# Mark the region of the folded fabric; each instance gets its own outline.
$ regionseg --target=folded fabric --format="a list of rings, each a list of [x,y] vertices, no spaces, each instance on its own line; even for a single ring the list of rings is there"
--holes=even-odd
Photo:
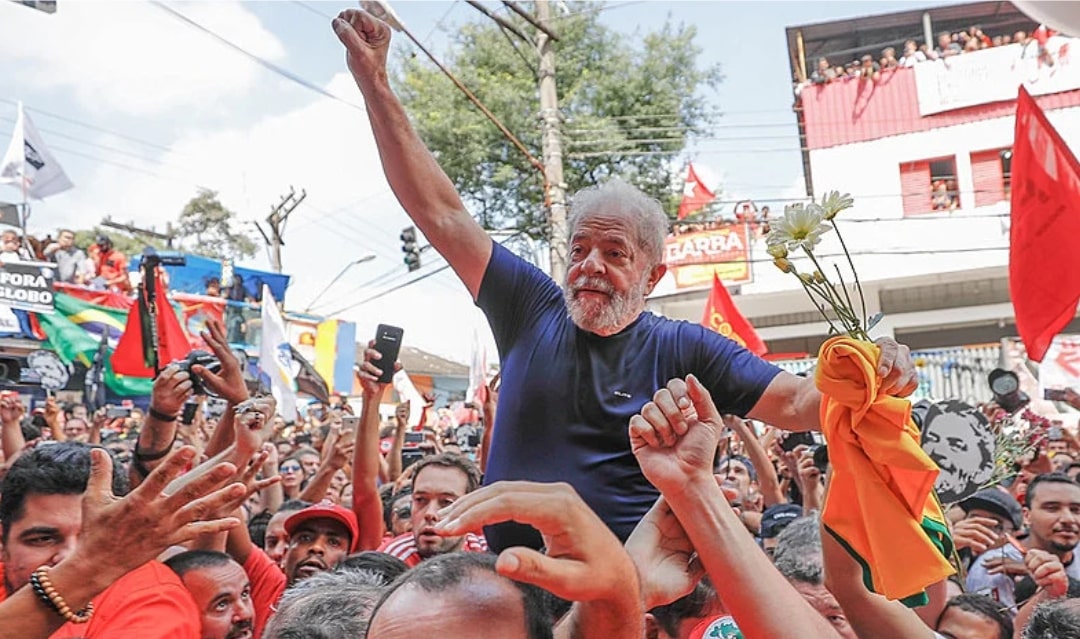
[[[933,487],[939,471],[933,460],[921,449],[919,430],[911,419],[911,402],[884,394],[876,366],[880,352],[876,345],[846,337],[833,337],[822,345],[815,376],[816,385],[822,394],[821,421],[828,446],[832,475],[822,515],[824,527],[860,562],[867,588],[894,600],[899,599],[909,606],[926,604],[925,588],[955,572],[947,559],[953,552],[952,540]]]

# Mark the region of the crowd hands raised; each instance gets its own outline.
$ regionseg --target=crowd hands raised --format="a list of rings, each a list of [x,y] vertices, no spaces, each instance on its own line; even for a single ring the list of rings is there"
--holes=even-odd
[[[929,603],[913,610],[867,590],[860,565],[819,522],[832,469],[811,431],[820,429],[822,397],[812,381],[780,371],[712,332],[644,313],[644,296],[664,273],[660,258],[665,223],[637,224],[627,210],[659,219],[659,206],[619,182],[575,198],[565,291],[494,244],[471,218],[416,135],[385,81],[390,28],[365,12],[349,9],[332,23],[365,100],[388,179],[403,206],[455,270],[491,321],[503,358],[502,379],[490,385],[480,448],[471,456],[437,429],[420,431],[420,454],[408,464],[409,409],[401,405],[385,430],[378,413],[388,385],[376,381],[388,363],[369,347],[359,373],[363,390],[356,417],[346,405],[323,407],[308,427],[283,423],[270,397],[251,397],[219,324],[202,337],[222,363],[219,371],[166,369],[154,383],[150,409],[139,420],[127,467],[108,448],[114,429],[135,433],[134,422],[68,430],[53,406],[45,429],[57,443],[26,441],[18,403],[0,397],[5,463],[0,489],[4,599],[0,604],[0,638],[313,637],[594,637],[680,639],[705,637],[918,638],[1080,637],[1080,617],[1070,600],[1074,548],[1080,539],[1080,487],[1037,454],[1022,467],[1022,508],[1006,490],[989,489],[949,511],[968,583],[943,581],[928,587]],[[885,338],[878,342],[876,369],[882,395],[907,396],[917,383],[908,349]],[[191,400],[193,376],[226,404],[219,418],[189,425],[180,417]]]

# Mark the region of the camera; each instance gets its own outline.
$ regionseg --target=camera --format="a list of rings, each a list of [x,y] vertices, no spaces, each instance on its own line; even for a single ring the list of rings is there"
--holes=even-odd
[[[171,365],[177,366],[180,371],[187,372],[190,376],[193,394],[197,396],[201,395],[218,396],[207,388],[200,377],[192,372],[192,367],[196,365],[202,366],[212,373],[216,374],[221,371],[221,362],[213,354],[200,350],[192,350],[184,359],[173,362]]]
[[[829,458],[827,446],[823,444],[811,447],[814,465],[823,473],[826,473],[829,463]]]

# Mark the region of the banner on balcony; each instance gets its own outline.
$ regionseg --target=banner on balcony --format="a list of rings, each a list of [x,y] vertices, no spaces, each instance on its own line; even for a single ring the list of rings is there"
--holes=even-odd
[[[753,281],[749,258],[749,232],[746,224],[724,224],[708,230],[670,235],[665,239],[665,263],[671,271],[678,289],[712,285],[714,272],[724,284],[744,283]]]
[[[1016,99],[1018,86],[1022,85],[1033,95],[1044,95],[1080,89],[1080,54],[1077,50],[1080,39],[1055,35],[1049,38],[1042,44],[1032,37],[1026,45],[1014,44],[948,57],[940,60],[920,63],[913,67],[920,115],[924,116],[977,105]]]

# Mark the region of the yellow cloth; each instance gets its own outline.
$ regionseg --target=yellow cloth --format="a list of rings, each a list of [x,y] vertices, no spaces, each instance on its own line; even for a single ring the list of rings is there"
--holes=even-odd
[[[880,351],[876,345],[846,337],[833,337],[822,345],[815,375],[816,385],[822,394],[821,421],[828,446],[832,475],[822,517],[825,527],[862,563],[866,587],[891,599],[920,600],[925,588],[955,572],[945,557],[953,551],[942,509],[932,491],[939,471],[933,460],[920,447],[920,432],[911,419],[911,402],[881,393],[882,380],[876,369]]]

